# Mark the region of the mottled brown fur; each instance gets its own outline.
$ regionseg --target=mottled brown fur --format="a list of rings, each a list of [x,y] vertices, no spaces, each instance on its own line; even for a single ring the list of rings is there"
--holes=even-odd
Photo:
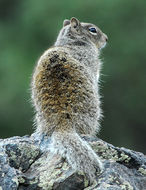
[[[37,96],[35,101],[39,104],[41,101],[41,112],[43,112],[43,116],[45,120],[47,120],[54,115],[56,119],[52,122],[55,123],[55,129],[47,128],[46,133],[50,136],[54,130],[66,130],[67,127],[75,127],[71,124],[76,122],[76,130],[81,134],[89,134],[93,131],[89,127],[89,131],[86,126],[81,123],[78,125],[79,118],[77,114],[86,114],[91,116],[91,118],[93,113],[94,115],[94,110],[92,110],[93,105],[89,102],[93,100],[93,94],[90,89],[92,85],[92,81],[89,80],[88,76],[85,75],[86,71],[84,67],[75,63],[75,60],[68,55],[65,51],[60,51],[56,52],[52,47],[52,51],[45,55],[36,69],[34,75],[33,88],[36,92]],[[69,126],[65,124],[69,122]],[[83,72],[84,69],[84,74]]]

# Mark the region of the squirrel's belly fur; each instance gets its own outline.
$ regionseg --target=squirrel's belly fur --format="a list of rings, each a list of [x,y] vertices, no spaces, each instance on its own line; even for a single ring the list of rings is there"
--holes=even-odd
[[[36,129],[40,132],[46,133],[47,135],[51,135],[55,131],[67,131],[74,130],[80,134],[93,134],[98,131],[99,127],[98,120],[100,114],[99,95],[94,86],[93,77],[84,65],[70,56],[68,51],[64,48],[58,47],[57,48],[53,47],[46,51],[41,57],[35,69],[32,80],[32,98],[34,105],[36,109],[36,121],[40,127]]]

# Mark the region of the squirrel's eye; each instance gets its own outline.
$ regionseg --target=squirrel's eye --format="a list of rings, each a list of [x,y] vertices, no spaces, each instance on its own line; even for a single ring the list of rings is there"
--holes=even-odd
[[[92,27],[88,29],[90,30],[89,31],[93,33],[97,33],[97,32],[96,28]]]

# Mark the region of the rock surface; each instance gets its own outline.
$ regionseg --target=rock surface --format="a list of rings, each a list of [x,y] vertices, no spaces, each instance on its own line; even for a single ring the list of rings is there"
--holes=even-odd
[[[146,190],[146,157],[141,153],[132,151],[125,148],[118,148],[101,140],[96,138],[91,138],[86,136],[82,137],[91,145],[95,152],[99,155],[103,162],[105,168],[102,174],[97,175],[97,179],[94,184],[90,185],[83,173],[76,173],[68,164],[64,158],[62,158],[58,155],[52,155],[50,152],[50,138],[46,136],[40,136],[34,133],[32,136],[16,137],[5,139],[0,139],[0,190],[44,190],[84,190],[129,190]]]

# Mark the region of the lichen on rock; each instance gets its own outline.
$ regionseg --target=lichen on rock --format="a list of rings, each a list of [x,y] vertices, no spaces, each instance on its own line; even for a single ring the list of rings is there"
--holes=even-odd
[[[32,136],[16,137],[0,140],[0,190],[42,190],[56,190],[84,190],[82,189],[89,190],[93,189],[102,190],[146,190],[146,157],[141,153],[132,151],[125,148],[119,148],[105,142],[99,139],[86,136],[82,136],[91,146],[94,150],[100,157],[104,165],[104,170],[102,174],[97,174],[97,178],[94,184],[89,184],[89,182],[82,172],[75,172],[69,165],[66,160],[59,155],[55,154],[54,155],[49,151],[50,147],[50,137],[39,135],[34,133]]]

